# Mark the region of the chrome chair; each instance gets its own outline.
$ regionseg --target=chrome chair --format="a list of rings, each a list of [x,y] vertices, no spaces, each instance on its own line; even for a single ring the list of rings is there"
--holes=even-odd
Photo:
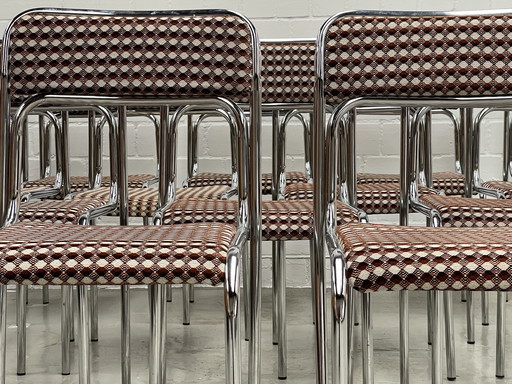
[[[2,84],[2,134],[5,138],[6,174],[1,204],[2,222],[9,227],[1,230],[5,239],[2,261],[17,264],[28,242],[31,247],[31,262],[50,254],[43,264],[55,259],[60,261],[59,273],[55,276],[43,269],[29,272],[30,263],[21,263],[19,273],[12,274],[9,267],[3,270],[2,284],[78,285],[79,297],[80,383],[88,383],[90,379],[87,297],[85,285],[121,285],[123,312],[121,325],[122,339],[122,380],[127,383],[130,375],[129,344],[129,284],[150,284],[151,308],[150,383],[165,383],[165,284],[207,282],[213,285],[224,283],[226,307],[226,382],[239,382],[241,373],[238,328],[239,257],[247,239],[251,239],[252,322],[250,370],[257,381],[259,348],[259,269],[260,251],[259,136],[260,112],[258,55],[259,42],[254,29],[248,20],[239,15],[226,11],[125,12],[53,10],[39,9],[25,12],[12,21],[6,32],[6,44],[3,49]],[[176,150],[168,155],[164,149],[176,147],[172,131],[178,115],[169,124],[169,107],[177,108],[177,114],[208,104],[227,110],[238,124],[242,145],[240,149],[244,161],[240,161],[240,218],[238,227],[222,224],[203,224],[157,227],[80,226],[15,223],[20,206],[20,176],[18,172],[21,154],[19,139],[22,125],[29,113],[38,108],[69,106],[76,107],[98,105],[117,109],[119,122],[118,153],[119,207],[122,226],[127,223],[126,135],[126,106],[153,105],[161,108],[161,138],[160,199],[162,207],[172,201]],[[129,56],[130,64],[139,63],[137,57],[153,58],[159,52],[166,52],[167,61],[161,66],[141,67],[139,71],[130,71],[124,60],[117,60],[115,66],[104,66],[102,49],[108,49],[111,56]],[[29,80],[16,89],[9,89],[12,79],[27,68],[45,68],[49,66],[62,69],[62,73],[49,75],[47,84]],[[184,57],[200,71],[231,73],[232,82],[219,84],[213,75],[205,82],[188,71],[187,82],[173,75],[181,68],[180,59]],[[27,61],[30,41],[54,42],[53,49],[73,49],[75,60],[70,60],[43,47]],[[62,84],[53,77],[66,78],[65,72],[82,69],[82,54],[90,51],[95,52],[79,80]],[[0,377],[5,378],[5,300],[3,300],[0,342],[2,354]],[[210,50],[204,41],[215,41],[228,47],[222,59],[206,53]],[[228,97],[251,105],[250,124],[244,115]],[[76,253],[79,272],[64,259],[68,251]],[[112,25],[121,26],[127,39],[116,41]],[[13,124],[10,124],[10,108],[19,102]],[[195,264],[185,275],[179,265]],[[121,262],[120,268],[104,268],[114,261]],[[154,36],[154,44],[146,46],[143,39]],[[170,71],[164,83],[159,80],[162,71]],[[157,251],[149,259],[141,254],[153,249]],[[86,43],[80,40],[81,33],[92,36]],[[162,33],[166,36],[177,33],[172,45]],[[50,238],[52,244],[40,243],[40,238]],[[2,285],[1,296],[5,299],[6,285]],[[144,268],[133,268],[134,263],[145,264]],[[63,27],[74,32],[66,37]],[[237,63],[236,72],[228,66]],[[202,51],[201,56],[195,53],[196,47]],[[88,73],[94,73],[92,82]]]
[[[488,50],[487,38],[495,37],[498,28],[502,37],[494,40],[498,47],[510,47],[512,30],[509,13],[484,11],[470,13],[390,12],[375,13],[362,11],[341,13],[330,18],[323,26],[318,38],[315,97],[314,154],[315,249],[318,276],[316,289],[323,293],[323,253],[325,239],[331,257],[332,277],[333,343],[333,382],[349,383],[351,288],[363,292],[363,375],[365,382],[373,382],[373,358],[369,292],[376,291],[400,291],[400,308],[401,382],[409,381],[407,309],[407,290],[432,290],[432,383],[442,383],[442,339],[440,335],[443,291],[458,290],[499,290],[498,335],[504,332],[503,312],[504,291],[509,290],[512,270],[508,237],[512,231],[507,228],[492,229],[426,228],[362,224],[348,224],[337,227],[331,218],[336,186],[336,163],[333,156],[337,138],[336,131],[345,115],[362,106],[396,106],[402,108],[401,124],[400,225],[407,225],[409,206],[429,215],[433,225],[440,225],[439,213],[421,203],[417,195],[417,133],[412,121],[410,108],[432,107],[465,108],[464,137],[466,148],[473,148],[467,108],[502,107],[512,104],[507,86],[512,70],[502,59],[498,49]],[[497,343],[497,375],[501,376],[504,366],[504,344]],[[324,363],[325,351],[324,344],[317,352],[317,359]],[[326,119],[326,104],[336,108],[330,119]],[[456,31],[448,40],[442,32],[449,29]],[[318,321],[318,336],[323,333],[324,322]],[[471,164],[470,151],[465,151],[466,164]],[[498,65],[502,70],[486,71],[489,66]],[[468,55],[457,47],[461,44],[472,53]],[[323,313],[322,301],[318,301],[318,313]],[[483,266],[477,261],[483,258],[489,262]]]

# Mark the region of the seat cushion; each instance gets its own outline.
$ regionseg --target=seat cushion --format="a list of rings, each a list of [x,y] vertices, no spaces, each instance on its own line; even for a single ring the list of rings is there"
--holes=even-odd
[[[99,207],[105,204],[105,201],[98,199],[82,199],[80,200],[49,200],[29,202],[21,205],[19,215],[19,221],[30,221],[71,223],[78,224],[79,217],[94,208]]]
[[[469,198],[451,196],[429,195],[425,195],[420,198],[420,201],[430,207],[434,208],[440,213],[443,227],[486,227],[507,226],[512,224],[512,201],[505,199],[491,199]]]
[[[200,187],[218,185],[231,185],[232,181],[232,177],[231,174],[219,173],[213,173],[199,173],[195,176],[191,177],[187,179],[187,183],[188,187]]]
[[[347,260],[347,274],[349,285],[362,292],[383,291],[418,290],[512,290],[512,229],[507,227],[493,228],[445,228],[411,227],[377,224],[356,224],[350,223],[338,227],[336,232]]]
[[[372,184],[361,184],[357,185],[357,208],[369,214],[391,214],[399,212],[400,200],[400,187],[398,183],[376,183]],[[308,183],[297,183],[285,187],[285,198],[290,200],[305,199],[312,199],[313,193],[313,185]],[[436,194],[434,190],[419,186],[419,190],[421,194]]]
[[[508,181],[487,181],[482,184],[483,187],[489,188],[501,191],[505,196],[506,199],[511,199],[512,197],[512,182]]]
[[[0,230],[0,284],[51,285],[101,284],[106,285],[168,283],[197,283],[217,285],[224,281],[224,266],[229,246],[236,232],[236,226],[220,223],[202,223],[186,225],[162,226],[87,226],[41,223],[20,223]]]
[[[30,192],[44,189],[55,185],[55,179],[54,175],[49,177],[28,181],[23,184],[22,193]],[[135,188],[146,188],[150,182],[154,181],[156,175],[144,174],[139,174],[137,175],[128,175],[128,186]],[[71,193],[75,193],[89,190],[89,179],[85,176],[70,176],[70,189]],[[110,177],[103,177],[101,186],[106,187],[110,186]]]

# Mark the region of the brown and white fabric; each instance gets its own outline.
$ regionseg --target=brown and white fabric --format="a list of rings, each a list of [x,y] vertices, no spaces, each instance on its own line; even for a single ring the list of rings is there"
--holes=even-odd
[[[19,213],[19,221],[30,221],[70,223],[77,224],[80,216],[93,209],[104,205],[105,201],[98,199],[84,199],[80,200],[49,200],[29,202],[21,205]]]
[[[324,44],[325,95],[329,104],[336,105],[347,100],[362,96],[389,97],[441,97],[490,96],[509,95],[512,84],[512,56],[503,53],[512,51],[512,20],[510,15],[427,15],[362,15],[357,13],[338,17],[327,27]]]
[[[229,246],[236,232],[236,226],[220,223],[203,223],[174,226],[80,226],[61,224],[35,223],[19,223],[0,230],[0,284],[43,285],[92,285],[151,284],[155,283],[166,284],[198,283],[213,285],[221,284],[224,280],[225,262]]]
[[[314,65],[316,44],[313,42],[279,42],[275,41],[269,42],[261,42],[262,66],[261,78],[262,80],[262,103],[313,103],[313,94],[315,77],[314,74]]]
[[[512,229],[507,227],[491,228],[445,228],[415,227],[375,224],[343,224],[336,231],[347,260],[347,276],[349,285],[362,292],[383,291],[421,290],[512,290]]]
[[[368,214],[389,214],[398,213],[400,208],[400,187],[398,183],[376,183],[372,184],[357,184],[357,208]],[[299,183],[288,185],[285,189],[285,199],[293,200],[308,199],[313,199],[313,185],[308,183]],[[432,194],[437,194],[434,190],[419,186],[419,191],[421,195]]]
[[[495,180],[497,181],[487,181],[483,183],[482,182],[482,186],[488,188],[500,191],[503,193],[506,199],[511,199],[512,197],[512,182],[508,181],[499,181]]]
[[[231,174],[217,173],[210,173],[204,172],[206,173],[199,173],[195,176],[191,177],[187,179],[187,183],[188,187],[201,187],[219,185],[228,185],[230,186],[232,182],[232,178]]]
[[[443,191],[445,195],[455,195],[460,196],[464,194],[464,176],[457,172],[445,171],[447,172],[434,172],[432,176],[433,188],[439,191]],[[357,184],[399,183],[400,179],[399,174],[360,173],[357,173]]]
[[[420,198],[421,202],[430,207],[434,208],[440,213],[443,227],[486,227],[509,226],[512,224],[512,201],[505,199],[490,199],[468,198],[451,196],[429,195],[425,195]]]
[[[286,185],[291,185],[297,183],[306,183],[309,181],[306,177],[304,172],[294,171],[285,172],[286,180]],[[268,195],[272,193],[272,173],[262,173],[262,194]]]
[[[59,15],[37,10],[25,14],[16,19],[11,27],[9,54],[11,93],[18,103],[35,94],[133,96],[188,96],[213,97],[224,96],[236,102],[249,102],[249,95],[252,89],[253,55],[250,27],[246,21],[236,15],[150,15],[146,13],[138,15],[83,15],[71,14]]]
[[[178,188],[176,192],[176,198],[179,199],[199,198],[208,199],[220,199],[230,188],[229,186],[221,185],[216,185],[214,186],[199,187],[189,188]]]
[[[179,199],[172,203],[165,213],[163,220],[163,224],[179,224],[203,222],[221,222],[233,224],[237,223],[238,213],[238,202],[234,200],[199,199]]]

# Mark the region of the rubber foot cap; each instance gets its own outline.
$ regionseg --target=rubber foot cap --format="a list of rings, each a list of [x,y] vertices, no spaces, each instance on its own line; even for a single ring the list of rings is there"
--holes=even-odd
[[[475,341],[468,341],[467,344],[473,345],[474,343],[475,345]]]
[[[285,380],[288,378],[285,376],[283,377],[278,377],[279,380]]]
[[[449,380],[447,381],[454,381],[457,379],[453,377],[454,378],[451,377],[446,378]]]

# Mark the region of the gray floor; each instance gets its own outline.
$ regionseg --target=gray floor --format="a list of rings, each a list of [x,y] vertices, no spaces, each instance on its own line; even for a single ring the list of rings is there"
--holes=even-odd
[[[181,324],[181,293],[179,289],[174,290],[174,301],[169,304],[167,374],[169,383],[220,383],[224,382],[223,315],[223,304],[221,292],[217,289],[200,289],[196,289],[196,301],[192,307],[192,324],[186,327]],[[31,289],[30,293],[28,319],[28,344],[27,375],[18,377],[15,373],[16,339],[15,316],[15,292],[8,293],[8,344],[7,357],[8,383],[76,383],[76,350],[74,350],[72,374],[68,376],[60,376],[60,290],[51,289],[51,304],[42,306],[40,290]],[[484,327],[476,323],[476,345],[468,345],[465,341],[466,330],[464,308],[457,293],[455,305],[456,316],[455,320],[458,376],[456,383],[512,383],[512,377],[499,380],[494,377],[495,333],[495,294],[491,297],[491,326]],[[313,383],[314,379],[310,293],[305,289],[288,289],[289,370],[288,383]],[[380,383],[395,383],[399,382],[398,365],[399,354],[398,341],[397,295],[393,293],[380,293],[373,296],[375,347],[375,382]],[[119,293],[112,289],[100,289],[100,341],[93,343],[93,383],[120,383],[119,337],[120,319]],[[410,333],[411,383],[428,383],[429,354],[426,339],[426,321],[425,298],[423,293],[412,293],[410,299]],[[132,325],[132,383],[147,383],[148,325],[147,291],[143,289],[133,289],[131,301]],[[271,344],[270,290],[265,289],[263,298],[262,348],[263,354],[262,383],[285,383],[277,379],[277,347]],[[359,339],[357,335],[355,357],[355,382],[361,382],[360,369]],[[477,321],[479,320],[479,295],[477,295],[476,305]],[[244,364],[246,364],[247,348],[244,341]],[[511,316],[512,304],[508,304],[507,309]],[[512,354],[510,345],[506,353]]]

